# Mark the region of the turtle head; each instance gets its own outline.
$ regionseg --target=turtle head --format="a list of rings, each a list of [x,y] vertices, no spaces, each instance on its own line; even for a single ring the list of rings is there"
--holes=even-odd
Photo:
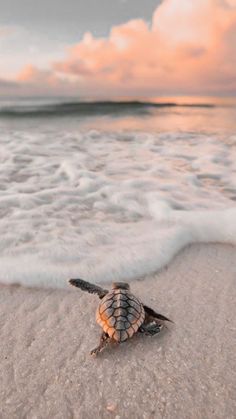
[[[129,290],[130,288],[129,284],[124,282],[114,282],[112,285],[112,289],[122,289]]]

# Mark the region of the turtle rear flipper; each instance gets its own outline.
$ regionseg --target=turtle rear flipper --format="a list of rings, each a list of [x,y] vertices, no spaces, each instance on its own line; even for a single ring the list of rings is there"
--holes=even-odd
[[[87,291],[89,293],[93,294],[97,294],[101,300],[108,292],[108,290],[102,288],[94,284],[92,284],[88,282],[81,279],[70,279],[69,282],[71,285],[79,288],[83,291]]]
[[[111,339],[108,334],[103,331],[100,340],[100,344],[90,352],[91,355],[95,355],[95,356],[104,349],[111,340]]]
[[[160,332],[163,327],[163,325],[157,324],[153,324],[149,323],[151,324],[144,324],[139,328],[139,332],[146,334],[144,335],[152,336]]]

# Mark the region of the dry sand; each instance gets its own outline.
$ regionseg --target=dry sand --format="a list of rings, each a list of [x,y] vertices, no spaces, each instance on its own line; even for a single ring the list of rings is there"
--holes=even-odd
[[[217,418],[232,419],[236,417],[236,374],[235,370],[236,326],[236,247],[222,245],[195,245],[181,252],[169,266],[160,273],[141,281],[132,282],[132,290],[146,303],[174,320],[175,324],[166,331],[154,337],[139,336],[120,346],[105,350],[98,359],[90,357],[89,352],[99,341],[100,329],[95,323],[94,316],[98,301],[96,296],[89,295],[72,288],[67,291],[26,289],[21,287],[0,286],[0,337],[1,341],[0,419],[28,418],[32,419],[73,418],[87,419],[94,418],[138,418],[200,419]]]

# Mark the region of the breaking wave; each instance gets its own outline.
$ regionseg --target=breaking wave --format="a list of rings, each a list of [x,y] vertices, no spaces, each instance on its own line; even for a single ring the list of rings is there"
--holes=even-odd
[[[150,113],[152,110],[160,108],[173,108],[177,107],[196,108],[211,108],[215,106],[214,104],[201,103],[183,104],[175,102],[167,102],[159,103],[136,101],[98,101],[96,102],[73,102],[51,103],[46,103],[38,104],[33,102],[29,104],[20,103],[19,105],[15,104],[0,105],[0,117],[11,118],[24,118],[35,117],[40,118],[44,117],[83,116],[116,115],[139,114]]]

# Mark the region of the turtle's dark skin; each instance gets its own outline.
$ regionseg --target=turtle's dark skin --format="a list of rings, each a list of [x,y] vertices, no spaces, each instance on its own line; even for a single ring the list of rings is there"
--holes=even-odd
[[[96,315],[96,320],[103,330],[100,340],[99,346],[92,350],[91,354],[96,355],[111,341],[118,343],[123,342],[132,337],[137,332],[145,333],[147,335],[152,336],[160,332],[164,321],[172,321],[143,304],[131,293],[129,284],[122,282],[113,283],[110,291],[80,279],[70,279],[69,283],[74,286],[93,294],[97,294],[102,301],[99,305]]]

